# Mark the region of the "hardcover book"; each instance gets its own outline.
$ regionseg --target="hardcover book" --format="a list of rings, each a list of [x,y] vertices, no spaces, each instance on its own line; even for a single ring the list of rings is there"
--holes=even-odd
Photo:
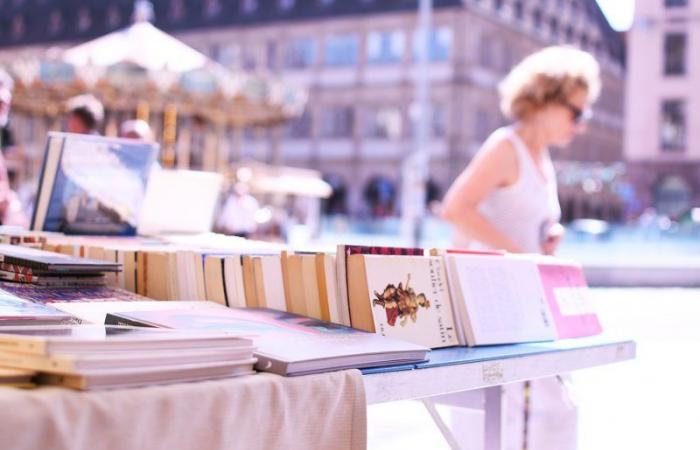
[[[12,270],[33,274],[49,273],[56,274],[64,274],[68,275],[80,273],[81,274],[89,273],[114,272],[121,270],[121,264],[100,260],[94,260],[41,250],[5,244],[0,244],[0,263],[4,263],[5,271],[12,266]],[[22,269],[16,268],[21,265]]]
[[[223,330],[251,336],[256,348],[255,355],[258,359],[256,369],[286,375],[299,375],[343,369],[393,365],[424,361],[430,349],[421,346],[286,312],[262,308],[218,308],[212,309],[120,312],[107,315],[106,323],[182,329],[196,329]]]
[[[48,138],[31,225],[31,230],[58,231],[68,234],[118,235],[134,235],[145,193],[147,181],[158,152],[158,145],[137,140],[109,138],[98,136],[51,132]]]
[[[470,254],[447,254],[445,258],[451,295],[455,309],[463,327],[464,337],[468,345],[488,345],[553,340],[557,337],[556,330],[542,286],[536,265],[529,259]]]
[[[459,341],[455,326],[446,273],[442,257],[406,256],[386,256],[357,254],[349,256],[347,264],[351,322],[353,327],[385,336],[400,339],[434,348],[458,345]]]

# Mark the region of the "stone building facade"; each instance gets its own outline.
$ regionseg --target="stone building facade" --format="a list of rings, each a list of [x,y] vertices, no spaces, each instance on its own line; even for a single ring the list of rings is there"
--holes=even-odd
[[[700,31],[700,0],[637,0],[634,25],[629,32],[629,47],[628,59],[629,75],[626,98],[627,111],[624,146],[625,158],[628,162],[630,177],[644,206],[653,206],[660,213],[678,217],[688,212],[690,208],[700,206],[700,129],[697,125],[700,121]]]

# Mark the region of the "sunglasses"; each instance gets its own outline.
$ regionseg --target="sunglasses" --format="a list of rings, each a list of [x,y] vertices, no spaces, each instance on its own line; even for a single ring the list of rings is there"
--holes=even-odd
[[[576,123],[581,123],[588,122],[592,118],[593,114],[592,110],[589,108],[582,108],[565,101],[561,103],[572,113],[573,121]]]

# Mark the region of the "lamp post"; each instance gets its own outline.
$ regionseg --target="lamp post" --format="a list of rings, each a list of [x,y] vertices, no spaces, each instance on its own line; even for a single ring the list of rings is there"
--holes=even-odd
[[[422,236],[426,194],[426,183],[429,171],[429,156],[430,127],[432,115],[430,97],[430,87],[428,75],[429,65],[429,42],[431,26],[432,6],[432,0],[419,0],[418,25],[416,40],[416,55],[417,65],[415,73],[415,98],[411,112],[414,116],[415,124],[413,131],[414,145],[412,153],[404,161],[402,167],[402,196],[401,200],[402,212],[401,229],[402,237],[414,246],[419,246]]]

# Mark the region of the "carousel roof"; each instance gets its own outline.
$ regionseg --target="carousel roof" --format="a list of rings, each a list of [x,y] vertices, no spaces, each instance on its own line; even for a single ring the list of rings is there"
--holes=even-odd
[[[85,92],[93,93],[111,110],[135,110],[140,103],[147,102],[151,111],[158,112],[173,104],[182,113],[199,115],[220,123],[227,123],[235,126],[268,125],[279,123],[301,114],[306,102],[306,92],[271,76],[232,71],[142,19],[130,26],[63,51],[48,50],[42,58],[17,60],[8,69],[16,77],[15,108],[31,112],[50,115],[60,114],[66,99]]]
[[[206,56],[166,33],[160,30],[147,21],[141,21],[133,24],[127,28],[116,31],[66,50],[61,57],[64,61],[78,67],[90,65],[106,67],[122,63],[130,63],[151,71],[167,70],[180,73],[200,68],[211,62]]]

